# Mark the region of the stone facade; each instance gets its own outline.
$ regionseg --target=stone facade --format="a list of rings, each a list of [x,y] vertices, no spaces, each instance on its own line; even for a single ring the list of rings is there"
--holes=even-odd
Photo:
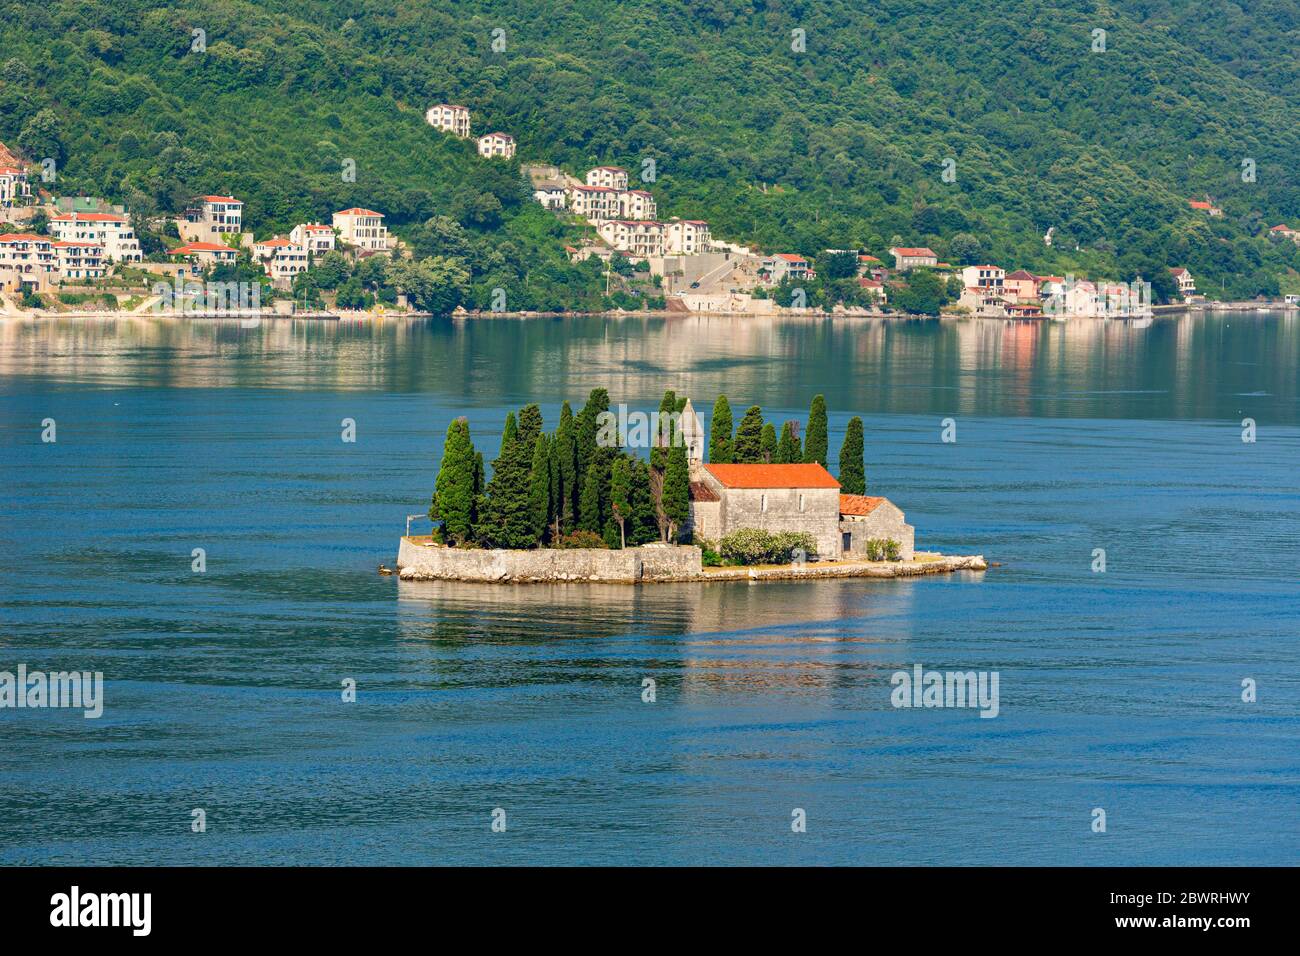
[[[816,540],[817,560],[838,560],[841,556],[839,493],[838,483],[817,487],[812,481],[796,476],[789,479],[774,478],[767,487],[738,487],[727,478],[726,467],[700,463],[692,469],[691,480],[718,497],[716,505],[698,499],[692,503],[693,519],[692,527],[697,535],[715,542],[733,531],[750,528],[773,532],[807,532]],[[764,470],[810,470],[821,466],[788,465],[765,465]]]
[[[839,526],[842,537],[841,547],[846,559],[864,559],[866,555],[866,541],[873,539],[893,539],[899,543],[901,561],[912,561],[914,557],[914,528],[905,522],[904,512],[886,498],[851,495],[841,495],[841,513]]]
[[[538,549],[516,550],[459,549],[424,543],[405,537],[400,542],[397,564],[398,575],[404,580],[450,580],[504,583],[528,583],[568,581],[619,583],[635,583],[694,580],[701,574],[701,550],[697,547],[654,544],[619,550],[589,549]]]

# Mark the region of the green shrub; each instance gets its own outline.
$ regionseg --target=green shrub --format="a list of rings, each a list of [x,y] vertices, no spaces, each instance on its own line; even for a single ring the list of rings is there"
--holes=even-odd
[[[554,546],[560,549],[585,549],[589,548],[600,549],[608,549],[608,545],[602,537],[594,532],[585,530],[577,530],[562,537]]]
[[[695,538],[692,543],[700,547],[702,555],[702,565],[706,567],[716,567],[723,566],[725,562],[718,550],[718,546],[715,542],[702,538]]]
[[[761,529],[745,528],[733,532],[723,537],[719,550],[722,558],[740,565],[769,564],[790,564],[794,559],[796,550],[801,550],[805,558],[814,557],[816,549],[815,540],[811,534],[804,532],[783,532],[773,533]]]
[[[873,561],[899,561],[901,553],[899,541],[893,539],[868,539],[865,543],[865,549],[868,560]]]

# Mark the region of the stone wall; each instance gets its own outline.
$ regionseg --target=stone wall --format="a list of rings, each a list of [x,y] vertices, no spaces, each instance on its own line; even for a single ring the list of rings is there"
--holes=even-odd
[[[455,580],[481,582],[522,583],[568,581],[590,581],[616,583],[686,580],[697,578],[701,570],[701,551],[694,546],[669,546],[654,544],[619,550],[591,549],[541,549],[519,550],[458,549],[419,543],[403,537],[399,547],[397,569],[401,578],[408,580]]]

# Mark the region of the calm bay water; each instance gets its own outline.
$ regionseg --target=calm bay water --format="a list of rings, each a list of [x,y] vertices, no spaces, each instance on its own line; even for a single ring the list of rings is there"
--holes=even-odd
[[[1251,313],[1162,319],[1151,324],[604,319],[350,324],[273,321],[260,326],[163,320],[0,322],[0,668],[103,670],[107,705],[99,721],[68,711],[0,710],[0,863],[745,863],[1276,864],[1300,862],[1300,318]],[[406,515],[425,510],[448,420],[467,413],[477,445],[493,457],[505,411],[536,399],[553,426],[561,399],[579,405],[596,385],[633,407],[652,411],[666,386],[691,395],[703,418],[720,390],[739,412],[758,402],[771,419],[804,418],[813,393],[827,395],[833,451],[851,414],[865,417],[869,488],[904,507],[921,547],[1002,562],[989,572],[918,580],[626,587],[405,584],[374,570],[393,560]],[[891,708],[889,675],[913,666],[1000,672],[1001,714]],[[957,444],[939,442],[942,418],[957,420]],[[357,703],[340,702],[340,680],[357,680]],[[1107,834],[1091,833],[1092,808],[1107,810]],[[207,833],[191,833],[191,809],[207,810]],[[658,702],[641,702],[642,678],[657,680]],[[790,832],[794,807],[807,810],[807,833]],[[489,831],[494,807],[507,810],[507,832]],[[1240,441],[1244,417],[1257,421],[1258,442]],[[191,572],[192,549],[206,549],[207,573]],[[356,420],[357,442],[341,442],[341,419]],[[1258,681],[1258,702],[1240,700],[1245,677]],[[57,421],[57,443],[40,441],[44,418]],[[1093,549],[1106,549],[1107,573],[1092,573]]]

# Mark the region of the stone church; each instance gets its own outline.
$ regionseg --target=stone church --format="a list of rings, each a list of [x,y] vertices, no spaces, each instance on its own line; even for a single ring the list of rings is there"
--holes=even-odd
[[[690,527],[695,538],[718,542],[727,534],[743,528],[755,528],[771,532],[793,531],[810,533],[816,542],[817,560],[865,560],[866,542],[871,539],[892,539],[898,542],[901,560],[910,561],[914,556],[914,528],[905,523],[903,511],[883,497],[840,494],[840,484],[820,463],[772,464],[717,464],[704,462],[704,429],[688,399],[681,414],[681,427],[690,469]]]

